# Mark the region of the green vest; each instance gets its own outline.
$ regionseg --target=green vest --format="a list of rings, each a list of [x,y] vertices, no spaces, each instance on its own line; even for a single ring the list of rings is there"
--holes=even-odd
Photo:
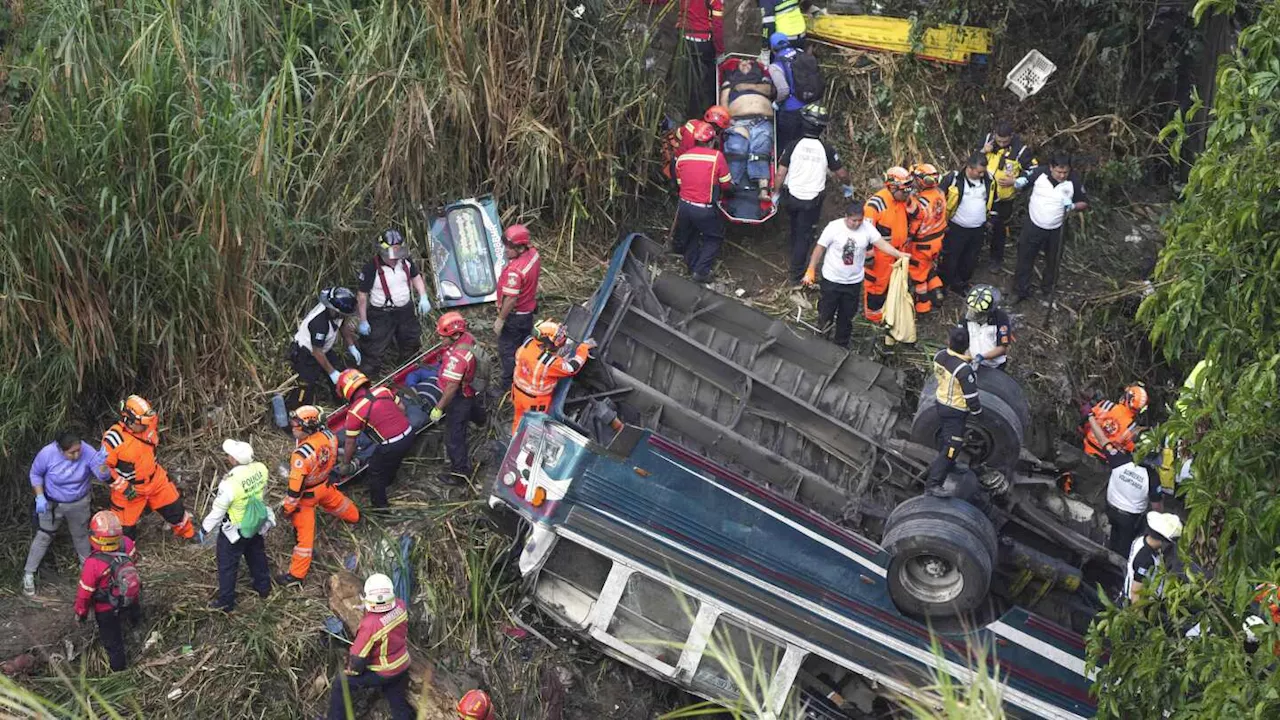
[[[231,522],[238,527],[243,519],[245,508],[249,500],[255,497],[262,500],[269,480],[269,473],[267,468],[262,462],[255,462],[245,465],[237,466],[227,474],[226,479],[233,483],[233,498],[227,513]]]

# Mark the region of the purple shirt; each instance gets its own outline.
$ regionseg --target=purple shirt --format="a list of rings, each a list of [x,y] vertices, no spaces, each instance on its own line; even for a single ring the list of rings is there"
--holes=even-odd
[[[32,486],[43,486],[45,495],[52,501],[67,503],[76,501],[82,498],[88,493],[91,476],[106,479],[98,473],[98,469],[106,459],[106,454],[81,441],[81,454],[78,460],[72,461],[66,459],[56,441],[47,445],[36,456],[30,470],[30,479]]]

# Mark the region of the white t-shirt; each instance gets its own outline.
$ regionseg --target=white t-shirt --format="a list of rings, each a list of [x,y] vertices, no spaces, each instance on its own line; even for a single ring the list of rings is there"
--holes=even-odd
[[[1138,466],[1131,460],[1112,469],[1107,488],[1107,500],[1108,504],[1125,513],[1138,514],[1146,512],[1149,507],[1150,477],[1146,468]]]
[[[825,249],[822,267],[822,278],[840,284],[854,284],[864,281],[866,252],[872,241],[879,238],[880,234],[871,223],[864,221],[855,228],[849,228],[844,219],[840,218],[827,223],[818,240],[818,245]]]
[[[987,222],[987,188],[981,177],[976,182],[968,179],[962,171],[955,180],[956,183],[964,183],[964,190],[954,214],[950,220],[958,226],[971,229],[980,227]]]
[[[839,170],[841,166],[838,154],[819,139],[810,137],[803,137],[782,153],[779,164],[788,168],[784,184],[790,194],[798,200],[813,200],[825,189],[828,172]]]
[[[1044,230],[1053,230],[1062,226],[1066,213],[1067,202],[1085,201],[1084,187],[1075,173],[1069,174],[1067,179],[1059,183],[1055,183],[1048,168],[1042,167],[1032,173],[1031,193],[1028,205],[1028,216],[1035,226]]]

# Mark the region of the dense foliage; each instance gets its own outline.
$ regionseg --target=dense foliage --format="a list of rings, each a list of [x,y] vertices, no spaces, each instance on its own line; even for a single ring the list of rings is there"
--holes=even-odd
[[[1188,368],[1200,358],[1209,362],[1195,392],[1188,391],[1159,431],[1172,442],[1186,443],[1194,457],[1193,476],[1180,490],[1189,515],[1181,553],[1204,566],[1204,572],[1192,570],[1186,583],[1172,583],[1165,597],[1125,610],[1107,612],[1097,624],[1090,643],[1096,659],[1109,645],[1110,659],[1097,678],[1105,715],[1114,717],[1261,718],[1280,715],[1280,688],[1272,642],[1280,638],[1265,607],[1255,606],[1256,585],[1280,579],[1276,552],[1280,529],[1280,380],[1280,275],[1280,176],[1274,171],[1280,161],[1280,2],[1271,1],[1240,36],[1237,51],[1221,62],[1205,151],[1195,160],[1188,182],[1166,224],[1168,240],[1156,272],[1165,284],[1144,303],[1139,316],[1149,325],[1153,342],[1170,359]],[[1165,130],[1176,156],[1182,149],[1191,117],[1205,110],[1197,104]],[[1241,622],[1251,612],[1267,620],[1254,631],[1262,645],[1253,655],[1246,652]],[[1232,9],[1232,3],[1201,0],[1196,15]],[[1184,635],[1199,622],[1199,634]]]

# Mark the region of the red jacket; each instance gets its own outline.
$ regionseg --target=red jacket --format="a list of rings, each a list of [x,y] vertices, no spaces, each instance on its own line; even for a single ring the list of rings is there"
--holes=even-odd
[[[383,613],[366,612],[360,624],[349,652],[349,667],[356,673],[366,669],[384,677],[395,677],[408,669],[410,661],[407,645],[408,621],[407,609],[403,601],[397,599],[394,609]]]
[[[693,40],[705,41],[710,40],[714,42],[717,52],[721,52],[723,47],[723,0],[681,0],[680,11],[677,26],[683,37]]]
[[[92,600],[94,610],[98,612],[110,612],[113,608],[107,599],[94,599],[94,594],[98,591],[107,589],[111,580],[109,563],[95,550],[84,562],[74,605],[75,613],[79,616],[87,615]],[[122,550],[132,558],[136,556],[134,543],[129,537],[122,537]]]
[[[701,205],[710,205],[718,200],[720,188],[730,187],[732,178],[725,156],[717,149],[706,147],[696,147],[677,158],[675,172],[680,189],[679,195],[682,200]]]

